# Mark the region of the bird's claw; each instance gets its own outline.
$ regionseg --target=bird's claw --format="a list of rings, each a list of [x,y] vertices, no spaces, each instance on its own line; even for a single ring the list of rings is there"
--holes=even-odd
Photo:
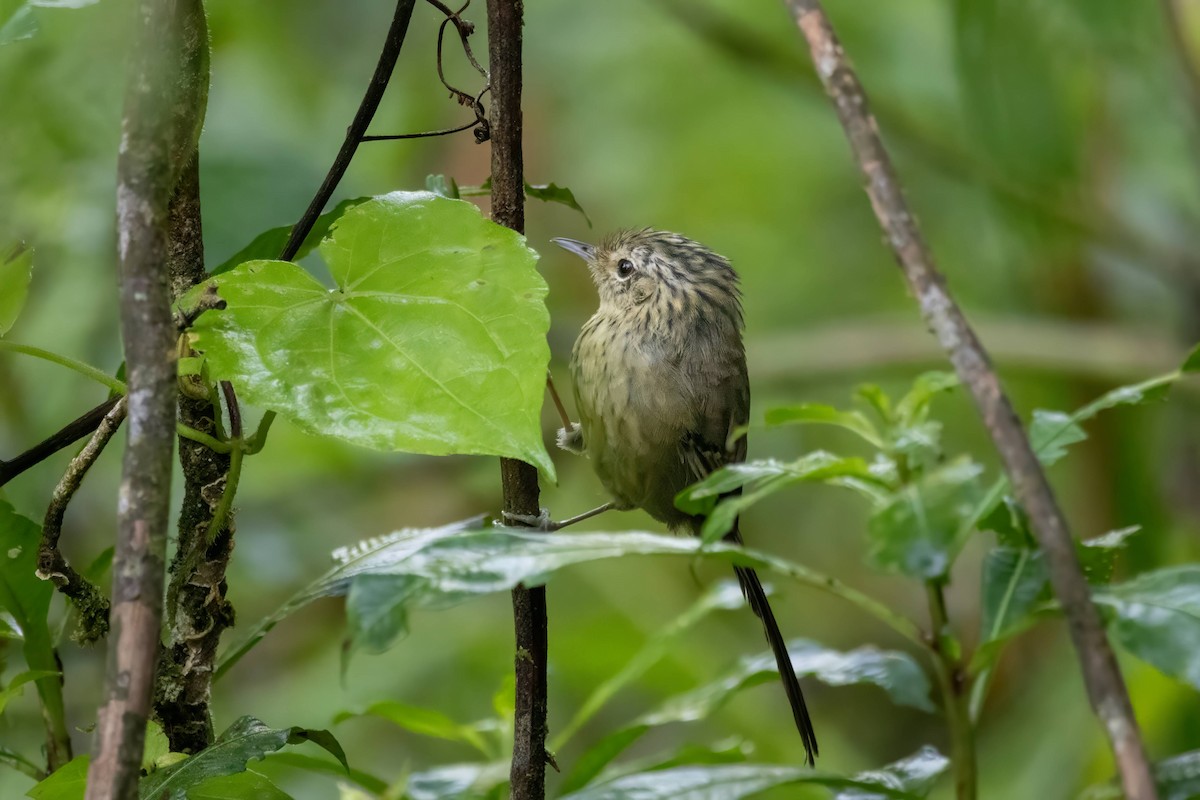
[[[507,511],[501,511],[502,520],[497,523],[500,527],[515,527],[533,529],[545,532],[550,532],[556,530],[558,526],[552,519],[549,510],[541,507],[539,514],[531,515],[519,514]]]
[[[585,451],[582,429],[579,423],[572,423],[569,428],[565,427],[558,430],[556,437],[556,443],[559,448],[578,455],[583,455]]]

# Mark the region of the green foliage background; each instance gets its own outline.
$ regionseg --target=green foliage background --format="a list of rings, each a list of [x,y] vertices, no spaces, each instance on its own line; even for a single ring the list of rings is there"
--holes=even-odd
[[[830,11],[871,95],[924,228],[953,287],[987,341],[1020,409],[1077,407],[1113,385],[1172,369],[1200,333],[1200,267],[1194,259],[1200,203],[1200,119],[1189,105],[1158,4],[1112,0],[909,0],[903,3],[830,2]],[[527,231],[550,290],[552,364],[563,388],[571,341],[595,304],[590,282],[576,260],[547,244],[552,235],[589,239],[615,227],[649,225],[683,231],[730,257],[743,276],[755,421],[766,408],[801,401],[843,404],[854,384],[869,379],[895,391],[938,359],[881,241],[831,111],[818,93],[783,5],[773,0],[723,0],[702,6],[662,0],[526,0],[526,177],[571,187],[597,227],[563,206],[530,202]],[[33,8],[39,35],[0,47],[0,245],[23,238],[37,249],[28,307],[9,336],[117,368],[113,206],[128,4],[110,0],[78,9]],[[295,221],[325,172],[372,68],[391,4],[209,1],[214,76],[201,154],[207,260],[216,266],[265,229]],[[498,467],[493,458],[386,455],[308,436],[281,420],[242,476],[230,595],[244,630],[329,567],[330,550],[401,526],[440,525],[499,507]],[[388,698],[470,720],[487,716],[512,659],[508,598],[499,594],[443,611],[413,613],[407,641],[382,656],[358,656],[339,681],[342,601],[322,600],[280,625],[217,685],[217,730],[250,713],[274,727],[328,728],[336,714]],[[1109,412],[1088,425],[1091,438],[1051,472],[1077,534],[1085,537],[1141,523],[1118,570],[1184,563],[1200,556],[1200,434],[1195,383],[1177,387],[1171,402]],[[980,739],[982,787],[992,797],[1063,797],[1113,771],[1059,621],[1022,638],[1000,663]],[[582,701],[724,570],[679,559],[628,559],[576,567],[551,584],[551,730],[564,726]],[[754,506],[742,524],[748,543],[835,575],[917,619],[926,616],[920,590],[863,566],[868,514],[850,495],[812,485]],[[946,750],[937,718],[891,704],[873,687],[812,687],[825,768],[848,774],[905,757],[926,741]],[[757,625],[746,611],[711,616],[679,639],[666,660],[613,700],[558,758],[561,764],[679,690],[710,680],[762,645]],[[51,364],[0,358],[0,456],[10,456],[103,398],[102,390]],[[362,146],[337,199],[422,187],[429,172],[477,185],[488,176],[488,149],[459,137]],[[646,754],[674,742],[745,738],[761,762],[799,763],[798,742],[775,685],[745,693],[703,722],[651,731],[631,752]],[[435,13],[420,4],[375,133],[447,127],[470,114],[447,101],[434,72]],[[1156,758],[1200,746],[1200,699],[1193,690],[1129,658],[1125,669],[1151,752]],[[416,736],[371,715],[335,726],[354,765],[384,775],[472,757],[461,742]],[[903,649],[901,639],[833,597],[783,585],[776,612],[785,632],[848,650],[867,642]],[[68,553],[85,565],[112,540],[118,459],[113,448],[71,506],[64,533]],[[560,485],[544,489],[542,502],[563,517],[605,500],[585,460],[556,453]],[[842,433],[817,427],[757,428],[750,433],[751,457],[790,457],[821,446],[846,450]],[[91,721],[103,670],[102,652],[64,647],[67,705],[81,726]],[[958,562],[949,593],[952,619],[968,645],[978,628],[980,541]],[[948,450],[993,458],[970,405],[957,393],[937,401]],[[6,487],[5,498],[37,520],[69,454],[63,453]],[[0,745],[16,746],[41,736],[32,691],[8,705]],[[656,527],[639,513],[589,522],[589,530]],[[329,797],[333,782],[280,782],[297,797]],[[24,792],[29,779],[0,770],[0,796]],[[472,71],[457,63],[451,72],[471,87]],[[2,0],[0,19],[20,3]],[[1200,18],[1185,33],[1200,39]]]

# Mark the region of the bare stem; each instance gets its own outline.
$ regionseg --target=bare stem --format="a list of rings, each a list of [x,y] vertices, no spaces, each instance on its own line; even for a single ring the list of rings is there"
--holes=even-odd
[[[416,0],[398,0],[390,27],[373,75],[354,118],[348,128],[342,145],[324,180],[301,218],[292,229],[289,239],[280,255],[280,260],[291,260],[299,250],[348,167],[376,111],[388,84],[404,42]]]
[[[819,0],[785,0],[808,45],[818,75],[834,105],[862,175],[872,207],[926,321],[948,355],[964,385],[968,387],[997,448],[1017,498],[1027,512],[1050,569],[1052,584],[1063,608],[1079,659],[1092,707],[1104,723],[1129,800],[1147,800],[1158,797],[1127,691],[1076,555],[1068,526],[1036,457],[984,349],[949,292],[905,198],[891,159],[881,140],[864,91],[837,38]]]
[[[951,750],[955,781],[956,797],[960,800],[974,800],[977,796],[977,762],[973,728],[967,709],[964,677],[961,662],[949,624],[943,589],[939,583],[929,582],[927,586],[932,632],[933,663],[943,701],[943,707],[951,743]]]
[[[524,184],[522,138],[522,46],[523,0],[487,0],[489,58],[493,101],[491,106],[492,164],[491,204],[493,221],[519,232],[524,232]],[[510,775],[511,800],[542,800],[545,796],[547,689],[547,616],[545,587],[527,588],[520,585],[512,591],[516,645],[515,667],[516,697],[513,752]],[[501,459],[504,510],[510,514],[532,517],[539,515],[539,488],[536,468],[515,459]]]

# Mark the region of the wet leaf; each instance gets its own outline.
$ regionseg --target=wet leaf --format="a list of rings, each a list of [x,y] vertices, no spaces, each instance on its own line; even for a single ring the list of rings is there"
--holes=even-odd
[[[548,359],[546,285],[534,267],[536,255],[517,233],[482,218],[476,206],[426,193],[396,193],[364,202],[345,212],[319,247],[338,287],[330,291],[293,262],[253,261],[241,264],[215,281],[229,307],[204,313],[193,326],[197,349],[204,352],[213,378],[232,380],[246,401],[280,412],[304,430],[369,447],[437,455],[464,453],[505,456],[528,461],[553,479],[554,467],[544,447],[540,419]]]
[[[1145,573],[1125,583],[1108,586],[1093,593],[1095,601],[1110,611],[1109,633],[1129,652],[1167,674],[1200,689],[1200,565],[1190,564]]]

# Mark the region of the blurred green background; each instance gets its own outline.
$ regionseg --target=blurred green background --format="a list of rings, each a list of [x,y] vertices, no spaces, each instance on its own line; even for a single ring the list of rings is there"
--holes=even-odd
[[[910,0],[894,3],[830,0],[829,10],[864,81],[922,224],[951,286],[980,330],[1020,410],[1075,407],[1110,387],[1171,369],[1200,334],[1200,110],[1181,66],[1200,42],[1200,12],[1185,16],[1172,34],[1162,4],[1148,0]],[[551,289],[553,369],[567,398],[569,346],[596,302],[586,272],[549,237],[595,238],[613,227],[650,225],[680,231],[729,256],[743,277],[755,421],[764,409],[790,400],[845,403],[854,384],[867,379],[895,390],[940,361],[880,237],[839,129],[783,5],[775,0],[527,0],[525,116],[527,180],[570,186],[597,227],[566,208],[529,201],[527,233]],[[80,9],[33,8],[38,34],[0,47],[0,244],[23,238],[37,249],[31,300],[9,338],[62,351],[110,370],[121,361],[116,319],[114,179],[131,3],[106,0]],[[209,0],[213,78],[200,159],[208,263],[218,264],[265,228],[295,222],[327,169],[377,58],[391,3]],[[367,452],[302,435],[282,420],[243,474],[230,591],[243,630],[328,567],[331,549],[404,526],[438,524],[499,508],[499,473],[495,459],[414,457]],[[358,656],[340,681],[341,601],[322,601],[282,624],[216,687],[217,729],[248,712],[275,726],[328,727],[334,714],[385,698],[439,708],[464,721],[484,717],[513,659],[509,599],[498,595],[447,611],[415,615],[410,636],[386,656]],[[1112,412],[1089,425],[1090,437],[1051,476],[1080,537],[1141,523],[1123,570],[1177,563],[1200,556],[1200,429],[1196,384],[1178,387],[1168,402]],[[1112,762],[1086,700],[1062,623],[1050,622],[1024,637],[1003,659],[978,742],[984,797],[1063,797],[1112,774]],[[629,559],[573,569],[550,585],[551,727],[564,725],[585,696],[719,576],[677,560]],[[926,624],[921,588],[862,567],[864,509],[851,495],[816,486],[774,496],[743,520],[747,541],[844,579]],[[938,718],[893,706],[875,688],[832,689],[807,682],[826,769],[848,771],[881,765],[929,743],[947,749]],[[621,693],[565,751],[559,763],[669,694],[714,677],[741,655],[764,650],[758,625],[746,610],[713,616],[633,689]],[[103,398],[103,390],[60,368],[7,356],[0,360],[0,456],[11,457]],[[488,177],[489,149],[460,136],[362,146],[335,199],[421,187],[431,172],[476,185]],[[437,83],[434,52],[437,12],[419,3],[393,83],[372,128],[378,134],[446,127],[469,119]],[[684,742],[744,737],[758,761],[799,763],[803,755],[777,685],[747,691],[709,721],[659,730],[634,746],[633,756]],[[1189,688],[1129,659],[1123,661],[1150,752],[1156,759],[1200,745],[1200,698]],[[356,720],[335,729],[358,766],[383,776],[472,758],[462,746],[403,734],[382,721]],[[904,644],[838,599],[783,585],[776,609],[786,636],[807,636],[836,647]],[[117,449],[104,457],[69,510],[64,537],[69,556],[84,564],[113,540]],[[86,750],[102,674],[102,651],[62,648],[78,751]],[[560,486],[543,489],[543,504],[564,517],[606,500],[586,461],[559,453]],[[955,393],[937,402],[950,454],[967,450],[996,469],[972,406]],[[950,591],[951,619],[968,645],[978,627],[980,541],[960,559]],[[751,458],[856,446],[833,430],[753,430]],[[3,489],[20,511],[38,520],[70,453],[61,453]],[[0,744],[33,754],[41,738],[33,691],[0,721]],[[300,799],[334,796],[333,780],[279,778]],[[590,521],[588,529],[659,528],[633,512]],[[449,46],[449,72],[467,89],[478,80]],[[0,771],[0,797],[24,792],[29,779]],[[480,26],[475,49],[485,55],[482,2],[465,14]],[[0,21],[21,3],[0,1]]]

